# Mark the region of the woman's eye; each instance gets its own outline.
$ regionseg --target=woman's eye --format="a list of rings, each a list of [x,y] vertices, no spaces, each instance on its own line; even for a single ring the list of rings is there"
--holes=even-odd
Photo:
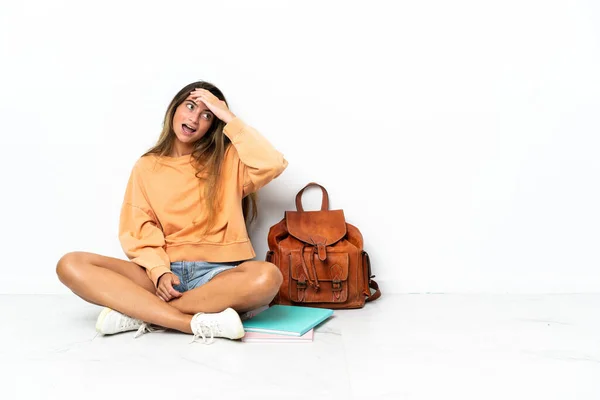
[[[190,110],[193,110],[194,108],[194,104],[190,103],[186,103],[186,107]]]
[[[212,118],[212,114],[210,113],[203,113],[202,116],[205,120],[210,120]]]

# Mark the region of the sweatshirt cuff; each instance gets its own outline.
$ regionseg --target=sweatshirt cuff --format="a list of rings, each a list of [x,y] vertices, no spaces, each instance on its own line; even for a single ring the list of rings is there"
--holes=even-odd
[[[147,270],[147,274],[154,284],[156,288],[158,284],[158,279],[165,273],[171,272],[171,269],[167,267],[161,266],[160,267],[156,267],[150,270]]]
[[[235,142],[238,136],[241,134],[245,127],[245,123],[238,117],[236,117],[224,126],[223,130],[224,134],[233,142]]]

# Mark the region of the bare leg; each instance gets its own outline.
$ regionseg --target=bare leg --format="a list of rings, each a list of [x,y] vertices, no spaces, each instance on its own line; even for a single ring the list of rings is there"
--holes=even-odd
[[[181,312],[170,304],[163,301],[154,294],[154,285],[147,276],[143,268],[134,263],[90,253],[75,252],[67,254],[60,259],[57,266],[57,273],[60,280],[76,294],[88,302],[109,307],[131,317],[154,324],[188,333],[192,333],[190,325],[192,315]]]
[[[271,263],[258,261],[246,261],[234,269],[225,271],[219,274],[206,284],[200,287],[184,293],[180,298],[172,300],[168,303],[184,313],[193,314],[200,312],[213,313],[222,311],[229,307],[239,312],[248,311],[269,304],[279,290],[282,280],[282,276],[277,266]]]

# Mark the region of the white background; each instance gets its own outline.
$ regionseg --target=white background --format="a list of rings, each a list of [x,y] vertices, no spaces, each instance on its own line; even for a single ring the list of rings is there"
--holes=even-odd
[[[591,292],[600,291],[600,181],[600,118],[600,5],[593,1],[501,1],[329,2],[235,1],[91,2],[39,1],[2,2],[0,6],[0,82],[2,257],[0,293],[67,293],[54,274],[57,260],[66,252],[80,250],[124,258],[117,236],[118,216],[127,179],[135,160],[157,140],[167,105],[180,87],[203,78],[221,87],[235,113],[266,136],[291,163],[283,175],[260,192],[261,218],[251,232],[259,260],[265,256],[267,229],[293,208],[294,194],[312,180],[328,188],[333,209],[343,208],[348,221],[360,227],[384,292],[546,293]],[[305,197],[307,208],[315,208],[320,202],[319,192],[311,189]]]

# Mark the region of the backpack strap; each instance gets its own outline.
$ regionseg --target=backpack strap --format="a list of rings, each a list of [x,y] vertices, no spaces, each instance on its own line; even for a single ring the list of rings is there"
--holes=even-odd
[[[375,277],[375,275],[371,275],[371,267],[370,258],[367,252],[363,251],[366,257],[365,257],[367,264],[367,268],[369,280],[369,288],[375,290],[375,292],[371,293],[366,299],[367,303],[368,302],[378,299],[381,295],[381,292],[377,283],[377,282],[371,279]]]
[[[366,301],[369,302],[377,299],[381,296],[381,292],[378,285],[374,280],[370,279],[369,280],[369,286],[370,288],[375,290],[376,291],[366,298]],[[374,277],[376,276],[371,276]]]

